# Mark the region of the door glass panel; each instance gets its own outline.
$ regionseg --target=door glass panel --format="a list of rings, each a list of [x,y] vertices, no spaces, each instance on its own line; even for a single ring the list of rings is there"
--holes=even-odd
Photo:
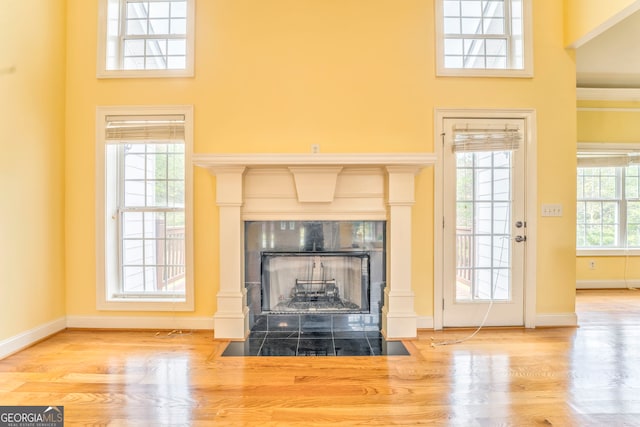
[[[456,152],[456,193],[457,197],[456,210],[456,285],[455,298],[456,302],[466,302],[509,301],[511,297],[511,231],[512,151],[475,151],[475,152]]]

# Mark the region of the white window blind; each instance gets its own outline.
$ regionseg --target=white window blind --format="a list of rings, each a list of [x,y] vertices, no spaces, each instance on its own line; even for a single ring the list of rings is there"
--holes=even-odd
[[[585,168],[602,167],[623,167],[640,164],[640,153],[631,151],[627,152],[618,150],[613,152],[578,152],[577,165],[579,167]]]
[[[185,119],[184,115],[131,116],[123,116],[115,115],[106,117],[105,134],[106,143],[133,143],[137,142],[142,143],[176,141],[182,141],[185,137]]]
[[[453,128],[453,140],[452,149],[454,152],[461,151],[471,152],[476,151],[512,151],[518,149],[523,138],[522,131],[519,127],[508,125],[498,127],[486,126],[481,127],[461,126],[458,125]]]

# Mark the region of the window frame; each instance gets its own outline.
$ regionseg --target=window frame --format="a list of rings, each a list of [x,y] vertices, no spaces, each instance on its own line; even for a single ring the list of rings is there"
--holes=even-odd
[[[193,170],[192,166],[193,140],[193,106],[148,106],[128,107],[110,106],[96,108],[96,146],[95,150],[96,168],[96,211],[95,215],[96,233],[96,305],[98,310],[141,311],[194,311],[193,214]],[[106,165],[108,153],[106,148],[105,126],[107,116],[118,115],[131,116],[174,115],[177,114],[184,115],[185,119],[184,132],[184,192],[185,204],[184,208],[185,222],[185,298],[173,298],[165,296],[141,295],[113,296],[118,294],[120,286],[116,281],[119,276],[118,272],[121,264],[119,246],[121,239],[117,225],[109,219],[107,189],[108,181],[117,179],[107,169]]]
[[[616,178],[619,192],[614,199],[582,199],[578,198],[578,193],[576,188],[576,212],[577,210],[577,205],[583,201],[608,201],[617,203],[618,208],[617,231],[620,241],[617,246],[583,247],[578,246],[577,232],[578,222],[578,218],[576,214],[576,252],[577,256],[610,256],[633,255],[640,255],[640,246],[636,247],[627,247],[628,198],[626,196],[626,173],[624,173],[622,166],[607,166],[616,168]],[[640,143],[625,143],[579,142],[577,148],[577,153],[598,152],[598,153],[623,154],[636,153],[640,154]],[[576,166],[576,178],[578,171]]]
[[[446,0],[435,0],[435,31],[436,53],[436,76],[463,77],[501,77],[530,78],[534,76],[533,65],[533,15],[532,0],[522,0],[523,4],[523,69],[518,69],[512,68],[498,69],[476,68],[451,68],[445,67],[444,42],[445,41],[444,26],[444,11],[443,2]],[[489,39],[494,37],[492,34],[487,37],[480,35],[473,35],[474,38],[484,38]]]
[[[111,70],[107,68],[108,20],[108,6],[109,2],[114,0],[99,0],[98,9],[98,35],[97,58],[97,78],[161,78],[184,77],[194,77],[195,49],[195,0],[187,0],[186,44],[185,69],[115,69]],[[123,8],[122,3],[127,0],[115,0],[120,3],[120,8]],[[123,36],[119,31],[119,39]]]

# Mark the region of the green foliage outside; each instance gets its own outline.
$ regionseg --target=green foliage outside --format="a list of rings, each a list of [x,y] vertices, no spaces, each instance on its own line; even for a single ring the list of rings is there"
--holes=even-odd
[[[637,165],[625,167],[600,167],[578,168],[577,183],[577,247],[640,247],[640,188],[639,169]],[[625,227],[621,227],[621,219],[626,215]],[[626,230],[626,239],[621,234]]]

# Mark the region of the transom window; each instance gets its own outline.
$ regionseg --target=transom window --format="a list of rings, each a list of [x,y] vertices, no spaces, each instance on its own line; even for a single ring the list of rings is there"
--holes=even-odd
[[[577,183],[577,249],[601,249],[640,248],[640,152],[634,153],[626,150],[620,151],[579,151],[578,156]]]
[[[528,0],[436,0],[436,20],[438,51],[437,63],[439,75],[468,75],[531,76],[530,4]]]
[[[151,75],[166,76],[193,75],[193,0],[101,0],[106,18],[100,29],[101,43],[98,59],[100,76],[121,76],[141,74],[147,76]]]

